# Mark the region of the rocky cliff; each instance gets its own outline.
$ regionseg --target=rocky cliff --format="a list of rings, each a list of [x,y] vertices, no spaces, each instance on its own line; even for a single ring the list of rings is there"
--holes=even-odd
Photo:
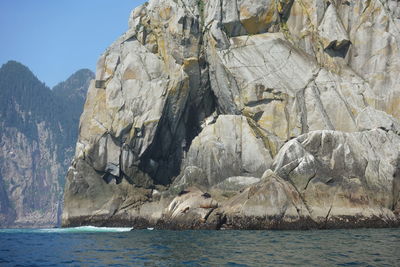
[[[66,172],[72,159],[77,136],[79,117],[82,111],[88,84],[95,74],[88,70],[78,71],[65,82],[61,83],[51,90],[38,80],[28,68],[17,62],[11,61],[0,67],[0,210],[0,227],[29,227],[52,226],[59,224],[62,205],[62,196]]]
[[[225,228],[248,229],[293,229],[351,227],[380,227],[399,226],[400,220],[400,2],[393,0],[232,0],[151,0],[131,12],[128,31],[107,49],[98,62],[96,76],[89,89],[81,122],[75,157],[67,176],[63,217],[63,226],[96,225],[170,228],[177,229],[214,229]]]

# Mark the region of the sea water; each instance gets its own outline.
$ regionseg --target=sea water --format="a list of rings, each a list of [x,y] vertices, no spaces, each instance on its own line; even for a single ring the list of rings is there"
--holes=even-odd
[[[67,229],[30,229],[0,230],[0,266],[400,266],[400,229],[321,230],[315,231],[184,231],[132,230],[128,228],[110,228],[80,227]]]

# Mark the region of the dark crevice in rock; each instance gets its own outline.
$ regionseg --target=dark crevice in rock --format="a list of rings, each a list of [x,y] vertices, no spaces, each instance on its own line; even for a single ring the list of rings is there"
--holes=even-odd
[[[156,184],[169,185],[173,178],[179,175],[181,164],[185,154],[189,149],[193,140],[201,131],[201,122],[215,111],[216,107],[216,98],[211,88],[208,68],[208,64],[203,57],[203,48],[200,48],[198,61],[197,65],[198,71],[194,76],[189,78],[189,91],[184,108],[181,115],[177,118],[174,115],[174,96],[168,98],[157,129],[153,143],[145,153],[141,156],[139,168],[150,176]],[[183,87],[177,90],[185,90]]]
[[[187,152],[189,150],[192,140],[198,135],[201,130],[200,123],[199,114],[197,114],[195,107],[191,106],[189,108],[187,123],[186,127],[187,127],[186,135],[182,145],[182,149]]]
[[[211,214],[215,209],[216,208],[210,208],[208,212],[204,217],[204,221],[206,222]]]
[[[306,186],[305,185],[304,190],[307,190],[308,186],[312,180],[313,179],[316,177],[317,173],[315,172],[308,180]]]
[[[271,103],[273,101],[278,101],[282,102],[284,100],[282,99],[273,99],[267,98],[265,99],[257,100],[248,102],[246,105],[246,106],[251,107],[256,107],[260,105],[265,104],[265,105]]]
[[[329,218],[333,205],[331,205],[329,210],[328,211],[328,212],[325,218],[325,224],[324,228],[327,228],[327,226]]]
[[[330,43],[332,44],[323,50],[331,57],[336,57],[345,58],[350,48],[351,43],[350,41],[346,42],[339,46],[336,45],[336,41],[332,43]]]
[[[300,191],[300,190],[292,179],[290,179],[290,173],[292,172],[300,165],[301,161],[299,159],[297,160],[292,162],[287,165],[283,168],[280,169],[284,171],[278,172],[277,171],[277,175],[287,181],[291,184],[298,194],[298,195],[304,204],[306,208],[310,215],[312,214],[312,210],[306,200],[304,196],[304,192],[305,192],[311,180],[315,178],[317,174],[316,172],[309,180],[307,184],[304,189],[305,190]],[[317,222],[313,221],[310,217],[310,222],[311,220],[314,224],[315,223]]]
[[[315,83],[312,87],[313,92],[314,96],[315,101],[316,99],[317,107],[322,115],[327,128],[327,129],[331,130],[335,130],[335,129],[327,112],[320,97],[320,94],[318,86]]]
[[[261,119],[264,113],[264,111],[260,111],[256,113],[255,113],[253,117],[253,119],[257,122]]]
[[[301,133],[304,134],[304,133],[308,133],[309,131],[308,123],[307,110],[305,99],[305,92],[306,88],[304,88],[296,92],[297,109],[297,113],[300,114],[301,129]]]
[[[294,0],[291,0],[290,2],[286,4],[284,8],[280,11],[278,10],[280,22],[281,24],[285,25],[287,22],[288,21],[291,10],[294,3]]]
[[[400,208],[400,155],[399,155],[395,166],[397,167],[395,172],[393,175],[393,183],[392,187],[393,201],[391,209],[393,211],[399,210]]]
[[[218,219],[217,225],[216,226],[216,230],[220,230],[224,228],[223,227],[227,222],[227,216],[225,214],[221,213],[217,214],[216,215]]]
[[[102,177],[104,181],[108,184],[112,182],[114,179],[116,183],[116,184],[120,184],[122,181],[122,177],[118,177],[113,175],[109,173],[105,173]]]

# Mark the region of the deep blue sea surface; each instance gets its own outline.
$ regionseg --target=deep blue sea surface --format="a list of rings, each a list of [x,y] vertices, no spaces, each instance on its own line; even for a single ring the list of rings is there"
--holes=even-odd
[[[175,231],[141,230],[129,232],[127,228],[104,228],[84,227],[71,229],[13,230],[0,230],[0,266],[400,266],[400,229],[321,230],[317,231]]]

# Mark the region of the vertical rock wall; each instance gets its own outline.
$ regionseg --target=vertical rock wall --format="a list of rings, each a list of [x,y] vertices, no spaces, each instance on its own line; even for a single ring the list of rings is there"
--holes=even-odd
[[[140,226],[153,225],[169,228],[294,228],[347,226],[353,226],[394,225],[398,223],[399,167],[399,118],[400,24],[398,1],[251,0],[247,1],[167,0],[152,0],[133,11],[129,20],[129,30],[100,57],[95,80],[91,84],[80,125],[80,132],[75,158],[67,177],[63,226],[91,224]],[[206,205],[202,198],[214,200]]]

